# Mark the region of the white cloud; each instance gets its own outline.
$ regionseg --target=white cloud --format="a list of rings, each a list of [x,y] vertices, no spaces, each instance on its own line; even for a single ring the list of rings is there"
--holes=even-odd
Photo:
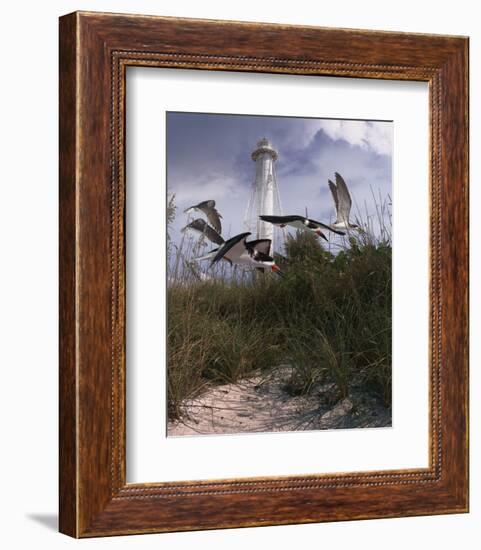
[[[321,120],[311,119],[302,124],[294,125],[290,130],[288,135],[285,140],[288,147],[293,147],[301,149],[307,148],[310,145],[321,128],[320,124]]]
[[[319,122],[319,129],[322,129],[332,140],[343,140],[354,146],[358,146],[366,150],[370,150],[378,154],[391,155],[392,151],[392,123],[386,122],[354,121],[340,120],[323,120]]]
[[[320,130],[324,131],[331,140],[343,140],[349,144],[382,155],[392,155],[392,122],[325,119],[306,119],[303,124],[294,125],[289,129],[289,133],[283,136],[283,145],[289,148],[303,149],[308,147],[313,141]]]

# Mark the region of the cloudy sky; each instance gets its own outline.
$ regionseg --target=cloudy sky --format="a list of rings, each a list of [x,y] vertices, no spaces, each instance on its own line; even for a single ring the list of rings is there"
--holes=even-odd
[[[360,210],[364,216],[366,205],[369,215],[375,216],[376,211],[372,191],[384,198],[391,194],[392,122],[340,120],[172,112],[167,114],[167,175],[168,195],[175,193],[178,209],[173,234],[174,239],[178,239],[180,228],[185,224],[186,216],[181,212],[189,206],[203,200],[214,199],[223,217],[224,238],[244,231],[243,220],[255,174],[255,164],[251,159],[251,154],[260,138],[266,137],[279,153],[276,170],[283,214],[304,214],[307,206],[309,217],[325,222],[334,221],[335,210],[328,186],[328,178],[333,178],[336,171],[343,176],[350,189],[354,203],[353,214]]]

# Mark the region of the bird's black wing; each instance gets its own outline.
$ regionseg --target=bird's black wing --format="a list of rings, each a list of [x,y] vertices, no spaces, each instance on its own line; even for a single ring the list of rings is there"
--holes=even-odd
[[[242,243],[242,246],[245,247],[245,241],[247,237],[252,233],[247,232],[246,233],[242,233],[233,237],[229,239],[219,248],[217,253],[211,261],[211,265],[215,264],[223,258],[233,247]]]
[[[190,229],[191,229],[198,232],[203,233],[206,225],[207,225],[205,221],[201,218],[197,218],[184,227],[183,227],[181,231],[184,232]]]
[[[207,201],[203,201],[197,204],[196,207],[197,208],[202,210],[204,208],[214,208],[216,203],[215,204],[215,200],[205,200]]]
[[[183,232],[188,229],[192,229],[204,235],[212,242],[216,244],[221,245],[224,243],[224,239],[211,227],[201,218],[197,218],[189,224],[182,229]]]
[[[272,261],[273,259],[269,254],[271,246],[271,239],[260,239],[258,240],[250,241],[245,243],[246,247],[249,251],[252,257],[254,257],[258,261]]]
[[[212,242],[216,244],[222,245],[225,241],[217,231],[208,225],[206,223],[206,227],[204,231],[205,236]]]
[[[345,235],[345,232],[341,231],[323,223],[315,220],[309,219],[308,218],[308,223],[307,225],[310,229],[323,228],[331,231],[337,234],[341,235]]]
[[[249,249],[257,251],[264,254],[268,255],[270,251],[272,241],[269,239],[260,239],[252,241],[246,242],[246,247]]]
[[[281,216],[261,215],[260,214],[259,218],[264,221],[277,225],[278,224],[287,224],[294,221],[303,221],[306,219],[302,216],[296,215]]]
[[[214,200],[208,200],[200,203],[195,207],[204,213],[207,217],[210,223],[215,230],[220,234],[222,230],[221,222],[220,220],[222,217],[218,211],[215,207],[216,204]]]
[[[339,203],[336,185],[329,178],[328,182],[329,186],[335,205],[337,220],[339,220],[338,209],[339,211]]]

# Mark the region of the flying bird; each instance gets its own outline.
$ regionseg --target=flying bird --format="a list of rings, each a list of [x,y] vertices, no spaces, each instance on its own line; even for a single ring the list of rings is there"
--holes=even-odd
[[[216,244],[221,245],[225,242],[221,235],[214,229],[204,220],[200,218],[197,218],[183,228],[181,231],[184,232],[188,230],[192,230],[199,233],[203,235],[207,238],[212,242]]]
[[[282,228],[286,226],[290,226],[298,229],[309,230],[315,233],[317,236],[321,237],[327,241],[328,239],[322,229],[329,230],[340,235],[344,235],[345,233],[321,222],[307,218],[303,216],[297,215],[280,216],[260,215],[259,218],[264,221],[271,223]]]
[[[190,213],[196,211],[203,213],[207,218],[210,224],[215,230],[218,234],[222,233],[221,221],[220,221],[222,217],[215,207],[216,203],[215,200],[207,200],[203,201],[184,210],[184,213]]]
[[[253,252],[258,258],[265,256],[270,258],[269,253],[271,245],[271,239],[260,239],[258,240],[250,241],[247,245]],[[200,257],[195,258],[195,261],[201,261],[210,259],[212,265],[217,254],[220,250],[220,247],[219,247],[212,250],[205,255]],[[235,260],[235,255],[236,249],[235,248],[233,252],[230,250],[226,250],[221,259],[228,261],[232,265],[231,255],[233,254]],[[217,263],[218,259],[214,262]]]
[[[336,208],[336,220],[332,226],[339,229],[356,229],[360,227],[355,224],[351,224],[349,220],[350,210],[351,212],[352,200],[348,188],[344,180],[340,174],[336,172],[335,175],[335,183],[328,179],[329,186]]]
[[[254,268],[269,268],[281,276],[283,275],[280,269],[275,263],[274,259],[268,254],[271,244],[271,239],[263,239],[247,242],[247,237],[251,235],[250,231],[235,236],[228,240],[215,251],[211,252],[212,257],[211,262],[211,266],[215,264],[222,259],[226,259],[232,263]]]

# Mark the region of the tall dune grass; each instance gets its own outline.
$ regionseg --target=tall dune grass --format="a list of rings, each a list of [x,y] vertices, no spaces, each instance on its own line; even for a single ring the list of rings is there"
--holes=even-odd
[[[383,205],[377,208],[381,230],[375,237],[369,219],[359,222],[363,230],[348,235],[339,242],[324,246],[313,234],[299,232],[288,237],[279,261],[286,276],[281,280],[274,274],[234,270],[224,261],[210,273],[191,260],[193,254],[206,247],[193,238],[172,250],[169,266],[172,274],[168,287],[168,405],[170,418],[179,417],[182,400],[201,394],[209,385],[233,382],[256,373],[266,373],[280,365],[290,365],[293,371],[285,389],[295,394],[308,393],[315,383],[333,383],[332,402],[349,395],[353,384],[378,397],[388,407],[391,403],[391,240]],[[200,273],[209,273],[209,280],[202,279]]]

